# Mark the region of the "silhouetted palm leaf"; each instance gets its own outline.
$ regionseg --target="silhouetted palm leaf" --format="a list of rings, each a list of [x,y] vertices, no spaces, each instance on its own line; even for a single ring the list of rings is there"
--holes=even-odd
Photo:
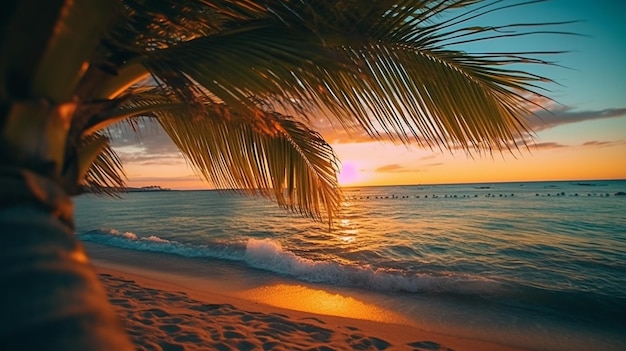
[[[109,143],[109,138],[99,132],[85,137],[82,140],[83,144],[77,149],[80,156],[83,149],[93,148],[94,151],[86,152],[86,154],[94,155],[94,159],[86,160],[79,163],[85,165],[85,171],[84,180],[81,185],[87,188],[89,192],[100,193],[112,193],[123,190],[124,186],[124,173],[121,161]]]
[[[136,78],[151,73],[152,83],[163,87],[160,94],[155,90],[135,96],[132,109],[90,117],[91,130],[134,115],[169,116],[159,119],[193,166],[218,186],[262,188],[286,186],[260,177],[268,173],[269,164],[257,161],[262,157],[254,154],[223,158],[220,153],[233,151],[242,140],[242,128],[235,135],[216,131],[248,124],[247,135],[273,139],[272,116],[291,115],[304,121],[317,114],[322,114],[347,129],[361,128],[373,137],[386,137],[403,142],[415,141],[425,147],[455,149],[478,152],[509,149],[511,140],[528,140],[530,134],[526,122],[532,95],[542,95],[538,84],[549,79],[512,68],[521,63],[552,64],[532,57],[532,53],[468,53],[446,48],[464,42],[537,33],[549,24],[518,24],[496,27],[468,25],[476,19],[491,12],[525,4],[521,2],[502,5],[497,1],[458,0],[454,1],[338,1],[298,2],[233,0],[216,3],[161,1],[156,2],[127,1],[116,23],[123,24],[110,29],[105,46],[110,56],[108,62],[120,72],[132,72]],[[319,197],[301,196],[295,207],[315,216],[316,205],[305,201],[319,201]],[[324,175],[325,182],[316,183],[327,194],[337,188],[336,180]],[[301,149],[302,159],[313,159],[318,149]],[[280,204],[286,203],[277,192],[258,191],[262,194],[274,196]],[[245,156],[248,166],[254,164],[256,171],[242,172]],[[464,13],[457,10],[468,5],[476,5]],[[274,159],[286,159],[279,148]],[[195,130],[192,121],[203,121]],[[223,138],[220,145],[213,138]]]
[[[396,1],[385,0],[357,1],[201,0],[119,0],[94,52],[88,59],[90,64],[75,88],[78,105],[72,117],[65,169],[72,169],[74,149],[103,128],[139,116],[155,117],[162,123],[193,166],[217,186],[250,187],[288,207],[319,219],[320,203],[329,206],[328,215],[337,208],[339,196],[336,179],[317,157],[330,157],[324,164],[335,164],[333,153],[325,153],[326,148],[304,148],[293,135],[308,136],[301,141],[314,142],[309,119],[325,116],[334,124],[351,131],[363,131],[375,138],[385,138],[406,143],[415,142],[427,148],[462,149],[470,153],[500,151],[525,143],[532,136],[526,122],[534,96],[542,96],[547,78],[520,70],[520,64],[552,65],[538,58],[559,52],[469,53],[458,49],[460,44],[542,33],[560,33],[549,29],[562,23],[523,23],[500,26],[475,25],[483,16],[509,8],[531,5],[534,1],[511,2],[466,0]],[[280,197],[279,187],[291,188],[276,172],[262,167],[279,167],[279,163],[260,162],[261,159],[283,160],[280,166],[298,174],[299,187],[325,196],[309,196],[299,193],[297,200]],[[244,150],[265,153],[232,156],[242,140],[255,140],[265,148]],[[112,171],[119,169],[116,165],[104,173],[101,162],[115,160],[106,156],[101,161],[99,174],[113,182]],[[281,142],[298,148],[298,152],[287,158]],[[242,172],[239,168],[246,158],[256,171]],[[290,135],[286,120],[304,134]],[[311,166],[296,168],[295,154]],[[232,133],[210,131],[210,127],[221,129],[228,127],[238,131]],[[195,122],[205,135],[200,135],[191,127]],[[312,177],[315,172],[318,182],[303,181]],[[261,188],[277,188],[271,193]],[[193,137],[204,141],[194,144]]]
[[[233,113],[226,119],[219,113],[207,112],[208,118],[186,120],[170,113],[157,113],[160,124],[194,167],[214,184],[219,187],[246,190],[275,198],[280,206],[317,218],[326,211],[325,217],[331,219],[341,200],[336,178],[337,160],[331,148],[319,134],[308,128],[303,124],[276,113],[266,116],[266,121],[272,121],[271,130],[256,128],[245,118]]]

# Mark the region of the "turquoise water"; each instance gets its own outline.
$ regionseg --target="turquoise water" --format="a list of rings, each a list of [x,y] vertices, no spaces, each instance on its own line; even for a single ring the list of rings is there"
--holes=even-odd
[[[586,182],[547,182],[345,188],[346,201],[332,231],[323,223],[316,223],[279,209],[270,201],[214,191],[180,191],[124,194],[123,199],[101,198],[87,195],[76,198],[77,235],[82,240],[131,250],[160,252],[196,260],[210,259],[207,264],[238,263],[241,267],[300,281],[377,295],[382,305],[400,310],[417,321],[455,325],[474,335],[482,330],[498,330],[502,342],[519,344],[538,349],[587,349],[590,345],[599,350],[626,349],[626,337],[621,335],[626,328],[626,196],[614,195],[626,191],[626,181],[590,181]]]

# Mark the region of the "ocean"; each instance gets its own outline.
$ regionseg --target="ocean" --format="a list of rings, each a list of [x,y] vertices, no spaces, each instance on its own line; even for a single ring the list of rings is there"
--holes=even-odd
[[[212,267],[233,266],[251,276],[274,277],[334,291],[350,296],[368,296],[382,307],[396,311],[412,321],[461,334],[541,350],[626,350],[626,194],[626,180],[604,181],[575,181],[393,186],[344,188],[346,199],[332,230],[326,225],[283,210],[269,200],[218,191],[167,191],[123,194],[121,199],[84,195],[75,198],[76,232],[81,241],[120,249],[128,253],[155,252],[172,259],[183,259],[208,268],[196,274],[210,274]]]

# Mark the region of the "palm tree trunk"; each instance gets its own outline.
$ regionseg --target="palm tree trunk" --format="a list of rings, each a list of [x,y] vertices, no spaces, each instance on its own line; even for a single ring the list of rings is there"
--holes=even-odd
[[[71,200],[53,183],[30,172],[2,167],[0,173],[0,280],[0,344],[4,350],[106,350],[125,351],[133,348],[119,321],[115,311],[109,303],[95,271],[88,261],[82,246],[75,236],[73,228]]]

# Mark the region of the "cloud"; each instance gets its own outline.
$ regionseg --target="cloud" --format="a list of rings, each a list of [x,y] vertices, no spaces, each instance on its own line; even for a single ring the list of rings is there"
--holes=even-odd
[[[434,153],[424,156],[420,157],[419,160],[431,160],[439,158],[442,155]]]
[[[111,129],[112,144],[125,164],[160,165],[166,165],[185,164],[185,160],[178,149],[165,132],[155,123],[148,121],[139,121],[136,132],[126,125]],[[543,111],[537,112],[537,116],[529,118],[529,127],[536,132],[567,124],[611,118],[626,117],[626,108],[613,108],[595,111],[575,111],[569,107],[551,105],[551,112]],[[376,140],[360,129],[355,127],[348,131],[337,125],[333,126],[327,119],[321,118],[313,123],[313,128],[320,132],[329,143],[337,144],[372,142]],[[534,149],[550,149],[561,148],[569,146],[553,142],[544,142],[535,144],[530,143],[530,147]],[[406,172],[415,170],[402,169],[399,165],[388,165],[375,170],[379,172]],[[593,146],[600,147],[611,146],[611,142],[603,141],[590,141],[581,145],[589,147]],[[393,138],[400,140],[396,134],[392,134],[379,140],[389,142]],[[511,145],[515,150],[515,145],[522,146],[522,142],[518,141]],[[427,160],[435,156],[426,156],[421,160]],[[411,144],[417,146],[413,139]]]
[[[556,142],[543,142],[539,143],[536,143],[529,146],[533,149],[554,149],[568,147],[568,145],[561,144]]]
[[[596,110],[576,111],[569,107],[563,106],[559,106],[552,104],[549,111],[544,110],[534,111],[535,115],[529,116],[527,120],[528,127],[535,132],[546,130],[559,126],[574,123],[612,118],[626,117],[626,107],[620,108],[611,108],[600,110]],[[377,140],[356,127],[352,131],[346,132],[339,126],[333,127],[330,123],[317,120],[312,127],[322,134],[329,143],[333,144],[356,143],[371,142]],[[385,141],[390,141],[394,140],[398,142],[401,140],[397,133],[389,133],[380,136],[380,140]],[[414,137],[410,143],[417,145]]]
[[[609,141],[605,141],[591,140],[593,141],[588,141],[581,144],[581,146],[586,147],[607,147],[626,144],[626,140]]]
[[[375,172],[381,172],[379,173],[388,172],[406,172],[407,170],[405,167],[398,164],[389,164],[377,168],[376,167]]]
[[[165,132],[158,125],[151,123],[144,123],[140,121],[137,126],[137,130],[133,131],[130,127],[124,126],[110,129],[110,134],[113,148],[118,154],[124,164],[153,165],[185,165],[186,163],[181,153]]]
[[[152,123],[142,123],[140,122],[135,132],[131,128],[125,127],[114,128],[110,130],[110,132],[112,139],[112,144],[114,148],[133,147],[144,148],[151,153],[166,154],[179,153],[178,149],[167,134],[162,129],[159,125]]]
[[[531,117],[529,120],[529,127],[535,131],[540,131],[556,127],[562,125],[587,121],[611,118],[626,117],[626,108],[612,108],[595,111],[590,110],[586,111],[574,111],[570,108],[566,107],[548,112],[546,111],[538,112],[536,117]]]
[[[381,173],[395,173],[418,172],[422,172],[425,170],[413,168],[408,168],[399,164],[387,164],[374,169],[374,172]],[[441,165],[444,163],[433,163],[429,164],[423,166],[428,167]]]
[[[162,166],[167,165],[185,165],[186,163],[184,159],[180,153],[176,154],[150,154],[145,151],[131,153],[125,152],[118,152],[118,154],[123,163],[131,163],[139,165],[158,165]]]
[[[558,109],[560,105],[555,101],[547,97],[535,94],[524,94],[524,98],[529,102],[525,104],[525,108],[526,108],[532,112],[542,111],[543,110],[553,110]]]
[[[438,162],[434,163],[430,163],[423,166],[427,167],[434,167],[444,165],[444,163],[442,162]]]

